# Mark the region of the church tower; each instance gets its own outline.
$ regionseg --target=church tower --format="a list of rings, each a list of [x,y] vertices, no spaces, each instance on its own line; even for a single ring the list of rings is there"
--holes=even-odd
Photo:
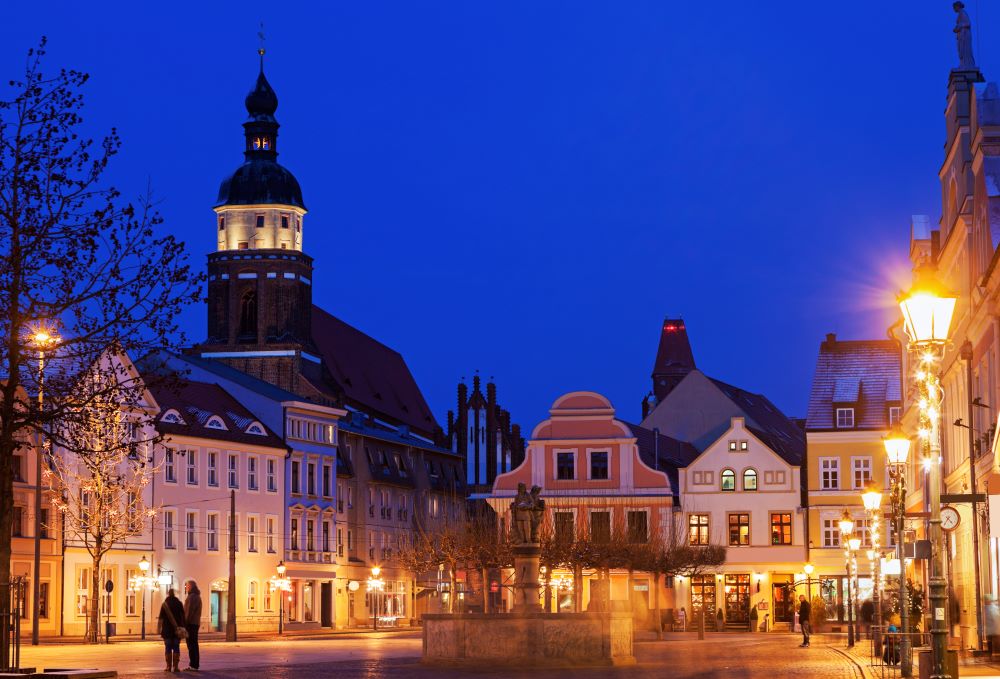
[[[274,116],[279,100],[264,75],[264,49],[260,50],[260,71],[254,87],[244,101],[249,116],[244,124],[244,161],[221,185],[215,206],[217,250],[208,256],[208,338],[200,348],[200,356],[219,360],[290,391],[297,392],[302,359],[318,363],[311,337],[312,291],[312,258],[303,252],[303,224],[306,210],[299,184],[291,172],[277,162],[278,123]]]

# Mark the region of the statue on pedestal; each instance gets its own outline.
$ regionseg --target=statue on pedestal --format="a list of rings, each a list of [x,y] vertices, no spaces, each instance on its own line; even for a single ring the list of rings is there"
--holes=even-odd
[[[541,488],[535,484],[529,493],[524,483],[519,483],[517,494],[511,504],[513,536],[515,544],[521,545],[528,544],[537,544],[539,529],[544,512],[545,503],[540,497]]]
[[[955,28],[953,30],[956,35],[959,58],[959,67],[962,69],[967,69],[971,70],[976,68],[972,47],[971,21],[965,9],[964,3],[960,1],[953,2],[953,8],[957,15]]]

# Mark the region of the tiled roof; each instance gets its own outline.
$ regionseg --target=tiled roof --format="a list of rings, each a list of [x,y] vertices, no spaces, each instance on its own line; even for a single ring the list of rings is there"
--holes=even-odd
[[[849,405],[855,408],[855,429],[884,429],[888,427],[888,407],[901,404],[901,357],[899,344],[892,340],[837,340],[835,335],[828,335],[828,339],[821,343],[811,390],[806,423],[807,430],[829,430],[835,428],[834,413],[836,405]]]
[[[397,352],[314,305],[312,316],[312,339],[321,354],[325,366],[336,383],[343,391],[347,401],[401,423],[426,436],[432,436],[437,424],[403,357]]]
[[[154,425],[164,435],[172,434],[287,449],[281,438],[261,423],[231,395],[219,385],[180,379],[167,381],[151,380],[149,388],[161,408]],[[163,421],[164,414],[172,410],[176,411],[184,423],[172,423]],[[211,428],[204,425],[213,417],[217,416],[225,423],[226,429]],[[258,422],[264,430],[264,435],[246,433],[246,429],[252,422]]]
[[[679,468],[687,466],[699,455],[699,451],[691,444],[653,431],[635,424],[624,422],[631,430],[636,439],[636,444],[642,461],[648,466],[666,473],[671,485],[671,491],[675,498],[679,497]]]
[[[709,378],[711,382],[745,414],[747,428],[773,451],[790,464],[795,465],[801,464],[805,451],[805,435],[802,429],[791,419],[786,416],[762,394],[755,394],[715,379]]]

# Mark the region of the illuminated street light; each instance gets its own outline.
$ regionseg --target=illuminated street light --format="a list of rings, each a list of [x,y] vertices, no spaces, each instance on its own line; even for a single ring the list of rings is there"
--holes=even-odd
[[[371,575],[366,582],[369,595],[369,604],[373,612],[373,631],[378,631],[378,619],[381,609],[380,605],[379,594],[384,589],[384,581],[380,579],[381,569],[378,565],[371,568]]]

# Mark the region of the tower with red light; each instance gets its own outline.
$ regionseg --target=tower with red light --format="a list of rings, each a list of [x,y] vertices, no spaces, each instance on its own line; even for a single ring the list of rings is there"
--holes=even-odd
[[[660,340],[652,373],[653,390],[643,401],[643,418],[689,373],[696,368],[684,320],[680,318],[666,318],[662,323]]]

